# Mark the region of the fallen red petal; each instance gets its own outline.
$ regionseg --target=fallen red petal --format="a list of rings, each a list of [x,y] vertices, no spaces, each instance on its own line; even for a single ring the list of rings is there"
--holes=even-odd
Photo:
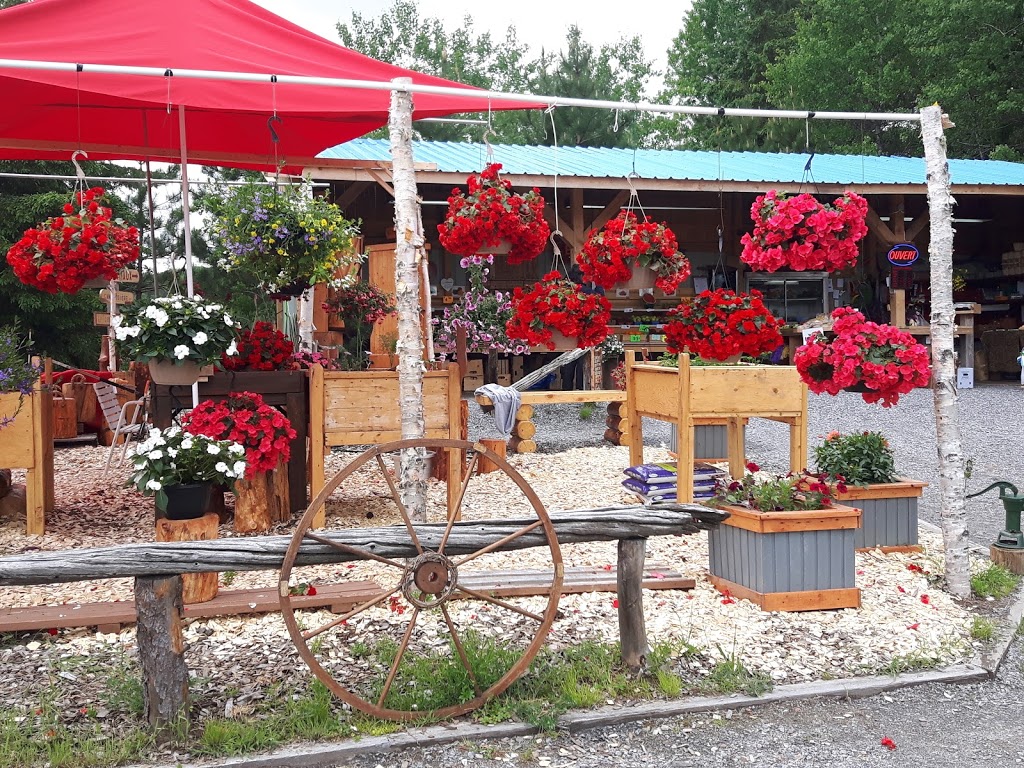
[[[882,737],[880,744],[885,747],[891,751],[895,750],[897,747],[896,743],[889,737]]]
[[[612,607],[617,609],[619,606],[619,601],[617,598],[612,600]]]
[[[909,630],[918,630],[919,628],[919,623],[914,623],[907,626],[908,631]]]

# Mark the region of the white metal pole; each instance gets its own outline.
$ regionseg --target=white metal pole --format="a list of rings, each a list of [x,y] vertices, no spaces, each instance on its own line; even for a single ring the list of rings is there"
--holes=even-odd
[[[193,267],[193,256],[191,238],[188,167],[186,133],[185,112],[184,104],[180,104],[178,109],[181,159],[181,183],[184,241],[187,295],[191,298],[194,294]]]

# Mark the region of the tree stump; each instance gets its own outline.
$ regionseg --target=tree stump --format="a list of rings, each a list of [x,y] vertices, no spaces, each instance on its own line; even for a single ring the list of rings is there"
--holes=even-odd
[[[506,442],[502,439],[481,439],[479,442],[490,451],[496,454],[502,458],[506,458]],[[485,456],[481,455],[478,462],[478,474],[483,474],[495,471],[499,471],[500,467],[494,462]]]
[[[265,532],[270,530],[273,524],[290,520],[288,473],[281,462],[272,472],[260,472],[250,479],[237,480],[235,487],[234,528],[236,532],[243,533]]]
[[[523,454],[536,452],[537,448],[537,445],[535,441],[531,439],[523,439],[513,436],[508,443],[508,449],[515,453]]]
[[[170,520],[163,518],[156,520],[156,541],[161,542],[204,541],[217,539],[219,518],[216,513],[209,512],[202,517],[185,520]],[[210,573],[186,574],[182,576],[182,603],[187,604],[206,602],[214,598],[218,590],[218,573]]]
[[[150,725],[163,727],[173,723],[180,717],[188,718],[188,671],[184,656],[184,641],[182,631],[182,577],[178,576],[139,577],[135,579],[136,630],[143,684],[144,709]]]

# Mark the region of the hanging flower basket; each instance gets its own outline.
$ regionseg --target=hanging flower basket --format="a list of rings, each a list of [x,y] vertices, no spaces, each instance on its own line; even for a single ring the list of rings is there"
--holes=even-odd
[[[479,175],[468,176],[466,193],[456,187],[448,199],[449,206],[445,219],[438,227],[441,245],[453,254],[468,256],[484,253],[507,253],[509,265],[524,263],[533,259],[545,250],[551,230],[544,218],[544,199],[537,188],[523,194],[513,192],[510,182],[499,177],[501,164],[494,163],[487,166]]]
[[[299,367],[294,358],[295,352],[293,343],[269,322],[258,320],[251,329],[243,329],[239,332],[235,347],[235,354],[222,356],[221,363],[225,370],[236,371],[269,371],[292,370]]]
[[[834,338],[830,340],[818,333],[794,353],[794,362],[802,379],[812,392],[836,395],[841,391],[857,387],[866,403],[881,402],[884,408],[896,404],[900,396],[917,387],[928,386],[930,378],[929,351],[911,335],[894,327],[867,321],[862,313],[845,306],[832,312]]]
[[[606,289],[638,278],[637,288],[657,287],[667,294],[673,293],[691,274],[690,264],[684,253],[679,250],[675,234],[663,223],[652,222],[646,215],[642,221],[631,210],[624,210],[598,230],[591,231],[576,259],[585,281],[595,283]]]
[[[868,204],[864,198],[849,191],[829,205],[822,204],[812,195],[805,193],[790,198],[773,190],[757,198],[751,209],[754,231],[742,237],[743,250],[740,259],[754,270],[773,272],[783,268],[796,271],[813,270],[835,271],[854,266],[858,256],[858,243],[867,233],[866,219]]]
[[[505,329],[509,338],[523,340],[527,346],[545,345],[550,351],[556,348],[554,333],[560,333],[575,340],[574,347],[587,348],[599,344],[606,338],[611,317],[609,302],[601,295],[584,293],[579,285],[567,279],[557,270],[547,274],[527,292],[518,287],[514,291],[512,303],[514,312]]]
[[[150,359],[148,364],[150,377],[154,383],[169,386],[191,386],[205,376],[213,375],[214,369],[212,365],[202,366],[193,361],[187,360],[177,361],[173,359],[159,358]]]
[[[692,301],[685,301],[671,311],[672,320],[664,327],[669,352],[676,353],[686,350],[704,359],[726,361],[744,354],[756,356],[773,351],[784,343],[780,332],[781,322],[770,313],[762,300],[762,294],[757,291],[737,294],[724,288],[702,293]]]
[[[64,215],[49,218],[37,227],[26,230],[21,239],[7,251],[7,260],[15,274],[23,283],[52,294],[59,292],[75,294],[90,280],[101,278],[106,282],[117,277],[118,270],[136,261],[139,256],[139,237],[137,227],[125,226],[122,220],[113,218],[112,210],[103,204],[104,188],[97,187],[75,194],[74,204],[64,204]]]

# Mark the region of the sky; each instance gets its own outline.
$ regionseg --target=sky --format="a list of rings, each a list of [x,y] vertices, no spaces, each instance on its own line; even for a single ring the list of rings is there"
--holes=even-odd
[[[421,18],[439,17],[449,31],[461,26],[465,15],[470,14],[476,32],[490,31],[495,39],[502,40],[509,25],[515,26],[519,40],[536,49],[559,50],[563,47],[567,28],[574,23],[581,29],[584,40],[598,48],[603,43],[613,43],[623,36],[641,35],[648,58],[654,59],[656,68],[663,70],[666,62],[666,51],[682,26],[683,15],[690,5],[690,0],[671,2],[660,0],[644,3],[643,13],[637,13],[627,4],[605,0],[517,0],[511,3],[493,2],[475,4],[436,0],[415,0]],[[336,25],[339,20],[348,22],[353,11],[373,19],[392,5],[391,0],[350,0],[340,3],[334,0],[253,0],[259,5],[326,38],[337,42]]]

